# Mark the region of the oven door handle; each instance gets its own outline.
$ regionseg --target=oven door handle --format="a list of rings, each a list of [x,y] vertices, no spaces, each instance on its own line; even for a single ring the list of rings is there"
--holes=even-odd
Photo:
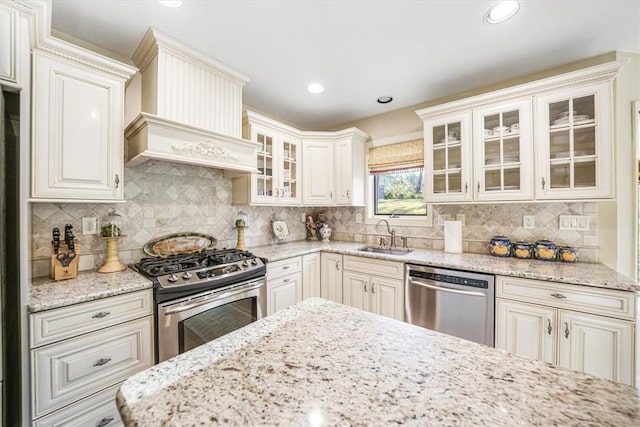
[[[481,292],[469,291],[455,289],[451,288],[432,285],[422,282],[414,280],[411,280],[409,284],[413,284],[424,287],[434,290],[465,295],[474,296],[486,297],[487,295]]]
[[[221,294],[214,294],[207,298],[202,299],[190,304],[180,306],[173,309],[166,310],[163,315],[170,315],[186,311],[199,306],[209,303],[213,300],[220,300],[241,293],[257,289],[265,284],[261,281],[256,283],[255,283],[238,288],[230,290],[228,292]]]

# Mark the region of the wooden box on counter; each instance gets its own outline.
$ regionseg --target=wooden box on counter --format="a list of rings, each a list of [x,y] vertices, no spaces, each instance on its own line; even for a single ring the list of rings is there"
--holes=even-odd
[[[78,242],[74,240],[74,251],[70,251],[65,243],[61,241],[57,254],[52,245],[51,254],[51,276],[55,281],[70,279],[77,277],[78,272],[80,248]]]

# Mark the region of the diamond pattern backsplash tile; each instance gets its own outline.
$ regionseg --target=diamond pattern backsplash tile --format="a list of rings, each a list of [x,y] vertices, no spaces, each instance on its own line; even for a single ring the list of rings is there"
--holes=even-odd
[[[177,232],[198,232],[212,235],[218,239],[217,247],[235,247],[237,235],[232,223],[240,209],[249,214],[250,226],[245,233],[245,240],[248,247],[278,243],[272,231],[272,222],[276,220],[286,221],[290,231],[289,241],[306,239],[306,229],[301,219],[302,214],[325,210],[333,231],[332,239],[377,244],[379,236],[386,236],[386,230],[367,224],[354,222],[358,213],[365,217],[365,209],[361,207],[333,207],[327,208],[295,207],[231,206],[232,183],[220,170],[160,161],[148,161],[134,168],[125,168],[125,203],[111,204],[53,203],[34,203],[32,211],[32,264],[34,277],[49,275],[51,233],[54,226],[63,229],[65,224],[72,223],[81,247],[82,266],[86,269],[97,268],[103,263],[106,250],[104,241],[95,235],[82,235],[82,217],[103,217],[112,208],[123,217],[123,237],[119,243],[121,260],[126,263],[136,262],[144,255],[143,246],[152,239]],[[443,249],[443,227],[439,225],[442,215],[464,214],[466,224],[463,228],[463,249],[468,252],[488,253],[488,240],[495,235],[505,235],[514,240],[534,241],[543,238],[580,248],[580,261],[597,262],[596,210],[595,203],[525,203],[521,204],[476,204],[448,206],[434,206],[434,227],[396,227],[398,236],[408,236],[409,247]],[[590,230],[583,232],[558,230],[558,214],[587,215],[590,219]],[[522,215],[535,215],[536,230],[522,229]]]

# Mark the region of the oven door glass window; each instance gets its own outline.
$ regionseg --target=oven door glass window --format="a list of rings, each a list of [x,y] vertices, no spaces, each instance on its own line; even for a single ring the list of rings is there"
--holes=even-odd
[[[253,297],[232,302],[197,314],[187,319],[180,321],[178,326],[179,348],[179,353],[183,353],[215,339],[251,323],[257,321],[257,298]]]

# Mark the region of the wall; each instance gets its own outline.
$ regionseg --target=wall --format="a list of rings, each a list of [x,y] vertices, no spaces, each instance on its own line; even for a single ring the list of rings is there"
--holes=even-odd
[[[148,161],[133,168],[125,168],[125,204],[34,203],[32,211],[33,277],[49,275],[51,231],[53,227],[63,228],[66,223],[72,224],[80,244],[80,269],[95,269],[104,263],[105,242],[96,235],[81,235],[81,217],[102,217],[113,207],[123,218],[123,237],[119,243],[121,261],[128,264],[135,262],[145,255],[142,249],[146,243],[155,238],[177,232],[197,232],[212,235],[218,239],[217,247],[235,247],[237,232],[232,226],[236,214],[241,209],[249,215],[251,223],[246,233],[246,245],[253,246],[277,243],[271,228],[273,220],[283,220],[288,223],[292,241],[306,238],[306,230],[301,220],[302,214],[320,210],[316,208],[261,207],[236,207],[231,205],[232,184],[219,170],[160,161]],[[434,207],[435,225],[442,214],[465,213],[466,225],[463,229],[464,250],[468,252],[488,253],[487,243],[493,235],[504,234],[515,240],[533,241],[544,238],[581,248],[581,260],[593,262],[597,256],[597,239],[594,232],[560,232],[557,228],[557,216],[561,214],[589,215],[592,231],[596,227],[595,205],[591,203],[556,203],[552,204],[510,204],[439,206]],[[355,223],[355,215],[358,211],[364,215],[364,208],[344,207],[326,208],[335,239],[376,244],[378,238],[387,234],[381,227]],[[398,235],[409,236],[409,245],[418,248],[443,249],[443,226],[429,228],[397,227]],[[524,214],[535,214],[537,229],[532,231],[520,228]]]

